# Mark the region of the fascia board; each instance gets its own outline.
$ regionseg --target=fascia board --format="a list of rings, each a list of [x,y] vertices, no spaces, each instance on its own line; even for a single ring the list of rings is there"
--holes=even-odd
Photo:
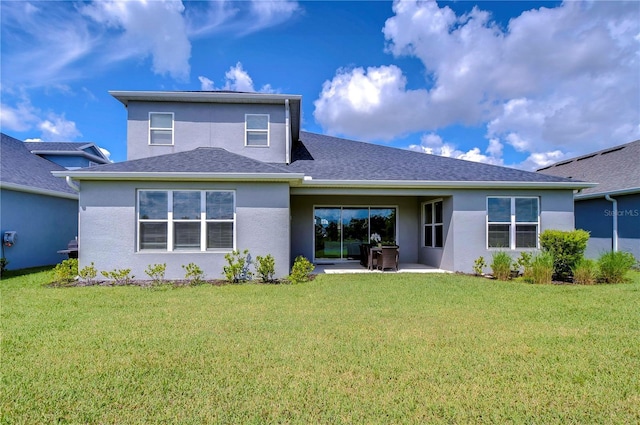
[[[299,186],[304,187],[355,187],[378,188],[414,188],[418,187],[425,188],[462,189],[466,188],[481,189],[494,189],[498,188],[521,189],[579,189],[595,187],[598,183],[580,182],[528,182],[506,181],[423,181],[393,180],[334,180],[304,179]]]
[[[212,180],[241,181],[290,181],[300,180],[305,176],[300,173],[195,173],[177,172],[173,173],[129,172],[100,172],[72,171],[69,170],[65,171],[55,171],[51,173],[57,177],[70,177],[76,180],[178,180],[201,181]]]
[[[574,197],[575,200],[585,200],[598,198],[602,198],[606,195],[615,196],[631,195],[632,194],[640,193],[640,187],[635,188],[630,188],[611,191],[594,193],[584,194],[576,194]]]
[[[12,190],[15,191],[48,196],[62,198],[67,199],[78,200],[78,195],[76,194],[55,191],[53,190],[45,189],[22,185],[5,182],[0,182],[0,189]]]
[[[156,101],[199,102],[244,103],[284,103],[285,99],[294,100],[302,100],[302,95],[278,94],[250,93],[203,92],[176,92],[154,91],[109,91],[109,94],[118,100],[127,107],[129,101]]]

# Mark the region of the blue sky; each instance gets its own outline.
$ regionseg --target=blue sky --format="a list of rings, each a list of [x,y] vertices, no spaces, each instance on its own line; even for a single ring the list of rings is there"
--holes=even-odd
[[[107,90],[230,90],[301,94],[303,98],[303,130],[453,157],[533,170],[565,158],[640,139],[640,2],[608,1],[373,1],[282,1],[198,2],[133,0],[89,2],[43,1],[1,1],[1,131],[22,140],[65,141],[91,141],[108,150],[115,161],[126,160],[126,110]]]

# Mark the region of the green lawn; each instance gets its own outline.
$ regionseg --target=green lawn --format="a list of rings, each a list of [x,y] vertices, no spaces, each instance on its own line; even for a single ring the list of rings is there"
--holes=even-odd
[[[588,286],[533,285],[453,275],[414,274],[322,275],[310,283],[295,285],[237,285],[170,288],[108,287],[51,288],[43,286],[51,274],[47,271],[2,279],[1,287],[2,374],[0,406],[2,423],[305,423],[640,423],[640,274],[635,273],[631,284]]]

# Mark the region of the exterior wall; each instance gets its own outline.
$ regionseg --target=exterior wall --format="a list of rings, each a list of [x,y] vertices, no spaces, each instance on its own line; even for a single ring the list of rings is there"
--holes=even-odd
[[[286,155],[285,120],[285,105],[251,104],[236,104],[165,102],[130,102],[128,108],[127,153],[128,160],[192,150],[201,147],[219,147],[244,156],[266,162],[284,163]],[[174,112],[174,146],[157,145],[149,145],[149,112]],[[270,114],[270,147],[245,147],[245,114]]]
[[[420,235],[419,227],[420,215],[419,201],[416,196],[403,197],[385,196],[373,196],[361,195],[357,196],[313,195],[293,195],[291,199],[291,262],[297,255],[302,255],[312,261],[314,257],[314,206],[380,206],[397,207],[397,242],[400,247],[400,262],[418,263],[418,246]]]
[[[451,222],[453,241],[453,249],[450,256],[443,257],[443,268],[468,273],[472,272],[473,263],[478,257],[483,256],[489,265],[492,255],[497,249],[486,249],[486,200],[488,196],[538,196],[540,200],[540,232],[549,229],[572,230],[574,225],[573,206],[573,195],[571,190],[556,190],[538,191],[516,190],[461,190],[455,192],[453,197],[454,207],[453,217]],[[521,250],[507,250],[514,259],[518,257]],[[453,265],[449,268],[449,264]]]
[[[612,250],[613,244],[612,240],[613,222],[613,204],[602,197],[597,199],[579,200],[575,202],[575,227],[589,231],[590,237],[585,255],[590,258],[596,258],[604,252]],[[631,195],[619,196],[612,197],[618,201],[618,249],[622,251],[631,252],[636,258],[640,258],[640,193]]]
[[[99,182],[83,181],[80,202],[80,228],[79,249],[80,268],[94,262],[98,271],[130,268],[132,275],[142,279],[148,279],[145,270],[149,264],[167,263],[166,275],[168,279],[184,279],[184,271],[181,266],[194,262],[204,271],[208,279],[223,279],[224,253],[214,252],[137,252],[136,247],[136,193],[137,189],[236,190],[236,249],[241,250],[248,249],[253,258],[270,254],[275,258],[276,276],[281,277],[288,275],[290,254],[289,211],[289,188],[287,183],[224,183],[210,182],[206,183],[172,182]]]
[[[292,258],[300,254],[312,260],[314,252],[313,206],[398,206],[398,243],[400,247],[400,261],[406,263],[419,263],[452,271],[471,272],[475,259],[482,255],[489,264],[494,249],[486,249],[486,204],[488,196],[538,196],[540,200],[540,232],[549,229],[572,230],[574,225],[573,206],[573,195],[571,190],[548,190],[544,191],[513,190],[422,190],[396,191],[398,196],[392,196],[387,192],[383,195],[292,195],[291,200],[291,231],[293,236],[291,242],[291,250]],[[443,199],[443,221],[444,243],[442,248],[425,248],[423,240],[422,204],[439,198]],[[509,251],[515,259],[521,250]]]
[[[40,266],[56,264],[67,258],[67,255],[57,254],[57,250],[66,249],[69,242],[78,235],[78,201],[76,200],[2,189],[0,196],[0,216],[1,230],[0,237],[7,231],[17,231],[17,240],[14,246],[8,247],[2,246],[2,256],[9,260],[8,269],[12,270]]]
[[[40,155],[44,158],[59,165],[69,169],[87,167],[90,165],[89,160],[83,157],[78,156],[58,155]]]

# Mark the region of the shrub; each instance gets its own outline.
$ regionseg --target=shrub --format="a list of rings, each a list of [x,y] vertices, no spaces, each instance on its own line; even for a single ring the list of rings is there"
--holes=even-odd
[[[522,269],[523,276],[529,273],[532,265],[532,254],[529,252],[524,251],[520,253],[520,255],[516,261],[517,266]]]
[[[72,258],[63,261],[55,266],[53,278],[55,283],[62,284],[67,284],[75,280],[78,275],[78,259]]]
[[[473,268],[475,274],[479,276],[484,274],[483,273],[485,266],[486,268],[486,263],[484,258],[485,257],[481,256],[475,260]]]
[[[596,283],[598,275],[598,268],[597,263],[593,260],[584,258],[579,261],[575,265],[572,270],[574,283],[588,285]]]
[[[512,259],[506,252],[503,251],[493,252],[492,258],[492,262],[490,266],[491,267],[493,276],[497,279],[502,280],[508,280],[510,276]]]
[[[546,230],[540,234],[540,243],[543,250],[552,254],[554,259],[554,274],[560,279],[566,280],[571,274],[571,270],[580,259],[582,259],[589,237],[589,232],[582,230],[565,231],[555,230]]]
[[[149,265],[145,271],[145,272],[151,279],[154,285],[160,285],[164,283],[166,267],[166,263],[159,264]]]
[[[249,267],[252,262],[251,257],[248,250],[246,249],[242,252],[235,250],[225,255],[225,259],[229,265],[223,267],[223,273],[228,281],[231,283],[237,283],[241,281],[250,280],[253,274],[249,271]]]
[[[547,284],[552,282],[554,271],[554,257],[548,252],[542,252],[533,256],[529,270],[524,279],[531,283],[540,284]]]
[[[311,272],[314,270],[315,266],[307,259],[303,256],[298,256],[295,260],[292,268],[291,273],[288,277],[289,282],[295,284],[309,281]]]
[[[605,283],[620,283],[624,281],[626,273],[635,265],[636,261],[634,257],[631,253],[620,251],[615,252],[611,251],[602,254],[598,259],[599,275],[600,280]]]
[[[5,257],[1,257],[0,260],[0,273],[2,273],[6,271],[7,270],[7,266],[9,262]]]
[[[81,279],[91,284],[93,282],[97,275],[97,270],[93,262],[90,262],[92,263],[88,266],[83,267],[78,273]]]
[[[199,266],[192,262],[186,265],[181,266],[185,271],[185,279],[188,280],[191,284],[195,285],[203,283],[205,275],[203,271]]]
[[[263,282],[270,282],[274,281],[275,269],[275,259],[269,254],[264,257],[260,256],[256,256],[256,272]]]
[[[101,274],[108,279],[112,280],[118,285],[123,285],[130,284],[134,276],[130,276],[131,269],[115,269],[111,271],[102,271]]]

